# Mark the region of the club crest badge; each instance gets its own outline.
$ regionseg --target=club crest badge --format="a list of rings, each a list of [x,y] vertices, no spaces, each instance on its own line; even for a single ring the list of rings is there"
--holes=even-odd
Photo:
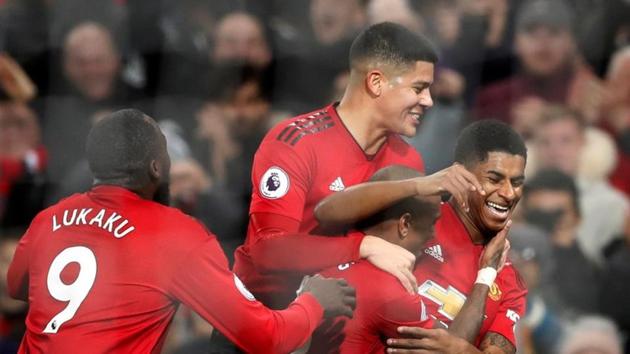
[[[274,166],[268,169],[263,175],[260,181],[259,189],[262,196],[268,199],[277,199],[283,197],[288,192],[290,184],[289,178],[285,171],[278,167]]]

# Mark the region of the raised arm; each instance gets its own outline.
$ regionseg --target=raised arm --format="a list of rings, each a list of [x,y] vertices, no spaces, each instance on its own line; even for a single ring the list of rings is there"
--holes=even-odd
[[[439,351],[445,353],[499,353],[514,354],[514,347],[511,342],[498,333],[490,332],[484,337],[479,350],[472,345],[475,341],[482,323],[485,310],[486,299],[490,288],[495,279],[496,275],[504,266],[509,248],[509,243],[506,239],[512,222],[508,222],[506,226],[485,248],[480,259],[480,270],[476,281],[465,303],[448,329],[426,329],[418,327],[399,327],[400,338],[392,338],[387,341],[389,346],[388,353],[424,353],[428,350]]]

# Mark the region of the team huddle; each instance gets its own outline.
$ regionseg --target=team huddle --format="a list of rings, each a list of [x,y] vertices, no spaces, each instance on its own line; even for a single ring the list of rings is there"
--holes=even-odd
[[[114,353],[152,353],[161,351],[169,326],[180,303],[193,310],[213,326],[217,352],[299,353],[516,353],[514,328],[525,310],[526,289],[507,257],[512,213],[522,194],[527,153],[523,139],[508,125],[487,119],[467,126],[457,140],[452,166],[425,177],[422,156],[400,136],[413,137],[425,111],[433,105],[430,91],[438,55],[426,39],[390,22],[367,27],[353,42],[349,57],[351,73],[342,101],[282,122],[267,133],[254,158],[251,178],[253,187],[246,242],[237,249],[232,271],[215,236],[197,221],[168,205],[169,161],[165,138],[155,120],[132,108],[115,112],[95,124],[88,137],[86,153],[95,184],[90,191],[67,198],[39,213],[19,243],[8,273],[10,296],[30,302],[25,331],[19,353]]]

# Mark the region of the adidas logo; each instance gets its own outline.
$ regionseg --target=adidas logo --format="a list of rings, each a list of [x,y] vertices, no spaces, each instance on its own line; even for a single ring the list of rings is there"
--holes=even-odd
[[[341,191],[342,191],[345,189],[345,185],[344,185],[342,180],[341,177],[337,177],[329,186],[329,190],[336,192]]]
[[[439,261],[443,263],[444,261],[443,255],[442,253],[441,246],[439,245],[435,245],[433,246],[425,249],[424,252],[429,255],[433,257]]]

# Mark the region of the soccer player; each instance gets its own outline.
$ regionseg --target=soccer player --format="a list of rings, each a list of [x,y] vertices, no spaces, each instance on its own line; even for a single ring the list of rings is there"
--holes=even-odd
[[[27,330],[20,347],[20,353],[66,353],[77,352],[104,353],[160,353],[167,329],[180,302],[194,310],[245,351],[263,353],[286,353],[303,344],[320,321],[324,312],[328,315],[350,315],[354,300],[353,291],[345,282],[317,277],[306,280],[300,296],[284,311],[271,311],[256,300],[228,268],[227,261],[215,237],[196,221],[175,209],[166,207],[170,161],[164,136],[151,118],[136,110],[123,110],[111,114],[95,125],[89,135],[86,149],[90,168],[95,178],[95,185],[89,192],[72,196],[39,213],[19,243],[8,272],[8,285],[11,296],[30,301],[26,322]]]
[[[428,313],[437,321],[447,325],[451,323],[469,295],[477,274],[479,256],[488,242],[505,226],[522,194],[527,151],[522,138],[508,125],[496,121],[487,120],[474,123],[463,130],[457,141],[454,166],[429,176],[399,181],[386,181],[363,184],[333,195],[317,207],[317,218],[326,224],[336,224],[342,222],[353,222],[385,207],[400,199],[415,195],[423,196],[440,195],[454,185],[458,185],[459,195],[442,205],[440,217],[436,225],[436,237],[427,244],[414,272],[419,284],[419,292],[424,298]],[[524,312],[526,291],[517,273],[510,263],[506,264],[491,287],[487,300],[484,318],[479,331],[471,331],[472,327],[464,328],[462,337],[468,339],[486,353],[515,353],[514,326]],[[418,328],[402,328],[403,334],[419,339],[394,339],[392,345],[397,348],[409,348],[426,349],[428,345],[435,349],[448,343],[444,331],[429,331]],[[469,183],[471,174],[481,185],[482,193],[472,192],[473,185]],[[466,206],[460,201],[465,193]]]
[[[310,344],[309,353],[383,353],[385,349],[385,339],[396,335],[398,327],[402,325],[432,328],[433,322],[428,316],[421,295],[407,293],[394,277],[380,270],[368,262],[359,261],[344,264],[319,272],[325,276],[341,277],[345,279],[356,289],[357,305],[352,319],[340,318],[325,321],[314,333]],[[360,222],[357,227],[359,233],[378,235],[391,243],[399,245],[414,254],[418,254],[426,242],[434,236],[434,224],[439,215],[438,197],[429,198],[407,197]],[[469,297],[454,321],[454,325],[480,326],[487,295],[495,277],[477,279]],[[488,244],[479,260],[480,274],[490,273],[495,274],[501,263],[508,228],[506,228]],[[390,166],[377,172],[369,181],[390,180],[397,180],[416,177],[420,175],[417,171],[401,166]],[[471,344],[461,338],[451,335],[449,346],[445,351],[449,353],[461,353],[472,348]]]
[[[273,308],[283,307],[291,300],[303,274],[312,274],[329,267],[363,258],[397,277],[410,292],[414,292],[415,280],[411,272],[415,258],[410,252],[376,237],[359,235],[344,237],[318,237],[317,223],[313,214],[314,206],[326,196],[352,185],[365,181],[380,168],[397,163],[423,172],[421,156],[398,135],[413,136],[423,114],[432,104],[429,88],[433,80],[436,53],[429,42],[399,25],[391,23],[381,23],[369,27],[356,38],[351,47],[349,57],[351,72],[348,86],[341,101],[315,111],[281,122],[267,134],[254,157],[252,177],[253,189],[248,230],[246,241],[235,253],[235,272],[261,301]]]

